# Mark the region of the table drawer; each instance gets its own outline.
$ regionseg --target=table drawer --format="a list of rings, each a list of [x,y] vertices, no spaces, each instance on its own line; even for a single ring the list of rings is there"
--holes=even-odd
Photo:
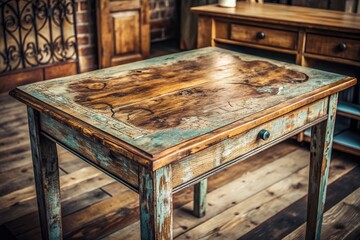
[[[290,133],[305,126],[310,123],[327,116],[328,99],[326,98],[279,117],[219,143],[199,152],[189,156],[177,162],[173,163],[173,185],[178,186],[195,178],[222,165],[235,159],[247,158],[249,154],[265,146],[270,146],[291,136]],[[259,132],[264,129],[271,133],[269,137],[266,141],[259,138]]]
[[[307,34],[306,48],[305,52],[316,54],[334,57],[342,58],[350,60],[360,61],[360,40],[338,37],[322,35],[314,34]]]
[[[253,43],[275,47],[290,49],[297,49],[297,33],[291,31],[279,30],[267,28],[236,24],[231,24],[231,29],[230,36],[231,40],[241,41],[246,42]]]

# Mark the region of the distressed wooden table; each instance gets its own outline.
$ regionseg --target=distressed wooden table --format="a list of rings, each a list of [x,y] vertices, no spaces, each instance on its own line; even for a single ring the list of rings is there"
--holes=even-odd
[[[28,105],[29,123],[37,194],[43,238],[62,238],[58,162],[56,148],[57,143],[127,186],[139,194],[141,217],[141,239],[172,239],[172,193],[195,183],[195,215],[200,216],[205,213],[206,178],[214,173],[261,151],[311,126],[312,130],[309,188],[307,238],[316,238],[320,236],[327,181],[338,92],[356,84],[356,79],[335,74],[242,54],[214,47],[196,50],[64,78],[23,86],[12,91],[11,95]]]

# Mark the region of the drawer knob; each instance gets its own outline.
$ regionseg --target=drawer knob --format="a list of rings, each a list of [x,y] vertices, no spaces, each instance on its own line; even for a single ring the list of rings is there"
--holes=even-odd
[[[258,32],[256,36],[257,36],[257,39],[264,39],[266,36],[264,32]]]
[[[348,48],[347,47],[346,43],[340,43],[338,46],[338,50],[340,51],[344,51]]]
[[[263,129],[259,132],[258,136],[260,139],[265,140],[269,139],[270,135],[270,132],[267,130]]]

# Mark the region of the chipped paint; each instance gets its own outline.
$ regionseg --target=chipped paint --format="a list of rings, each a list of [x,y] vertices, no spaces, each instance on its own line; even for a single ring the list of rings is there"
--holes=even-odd
[[[270,107],[310,92],[337,81],[342,80],[344,76],[257,57],[217,48],[206,48],[148,60],[140,62],[54,80],[18,87],[36,98],[74,116],[115,137],[151,154],[155,154],[186,141],[227,125],[237,120],[241,120]]]
[[[168,240],[172,239],[172,198],[171,175],[171,168],[167,166],[152,172],[144,168],[141,169],[139,178],[140,184],[140,201],[141,239],[164,239]]]
[[[264,145],[283,136],[283,135],[295,130],[304,125],[326,115],[327,111],[327,97],[314,103],[271,121],[254,128],[246,132],[225,140],[202,151],[186,157],[180,161],[173,164],[173,172],[174,186],[177,186],[194,178],[212,169],[236,158],[254,149]],[[258,138],[258,132],[263,129],[270,131],[270,138],[265,141]],[[312,108],[312,112],[308,110]]]
[[[194,185],[194,215],[200,218],[204,216],[206,211],[206,203],[207,185],[207,179],[205,179]]]
[[[60,142],[70,149],[84,157],[88,160],[95,163],[101,168],[109,172],[136,189],[138,185],[138,169],[137,164],[120,154],[111,151],[98,142],[90,138],[83,136],[80,132],[75,130],[44,114],[41,114],[41,127],[47,134]]]

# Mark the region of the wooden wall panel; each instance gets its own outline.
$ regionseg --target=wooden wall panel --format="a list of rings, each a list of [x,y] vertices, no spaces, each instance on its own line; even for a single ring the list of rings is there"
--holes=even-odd
[[[32,83],[41,80],[43,80],[43,69],[39,68],[40,69],[32,69],[25,71],[2,75],[0,77],[0,93],[5,92],[15,88],[16,86]]]
[[[139,15],[138,11],[128,11],[124,12],[120,12],[112,15],[113,20],[114,24],[114,35],[115,53],[116,55],[127,54],[139,53],[140,51],[140,23]]]
[[[50,79],[66,76],[75,75],[77,72],[77,63],[75,62],[71,62],[73,63],[68,63],[64,64],[51,66],[46,68],[44,68],[44,78],[45,80]]]
[[[137,1],[121,0],[97,0],[97,17],[98,39],[98,51],[99,67],[103,68],[131,62],[143,59],[148,57],[150,51],[149,6],[148,0]]]

